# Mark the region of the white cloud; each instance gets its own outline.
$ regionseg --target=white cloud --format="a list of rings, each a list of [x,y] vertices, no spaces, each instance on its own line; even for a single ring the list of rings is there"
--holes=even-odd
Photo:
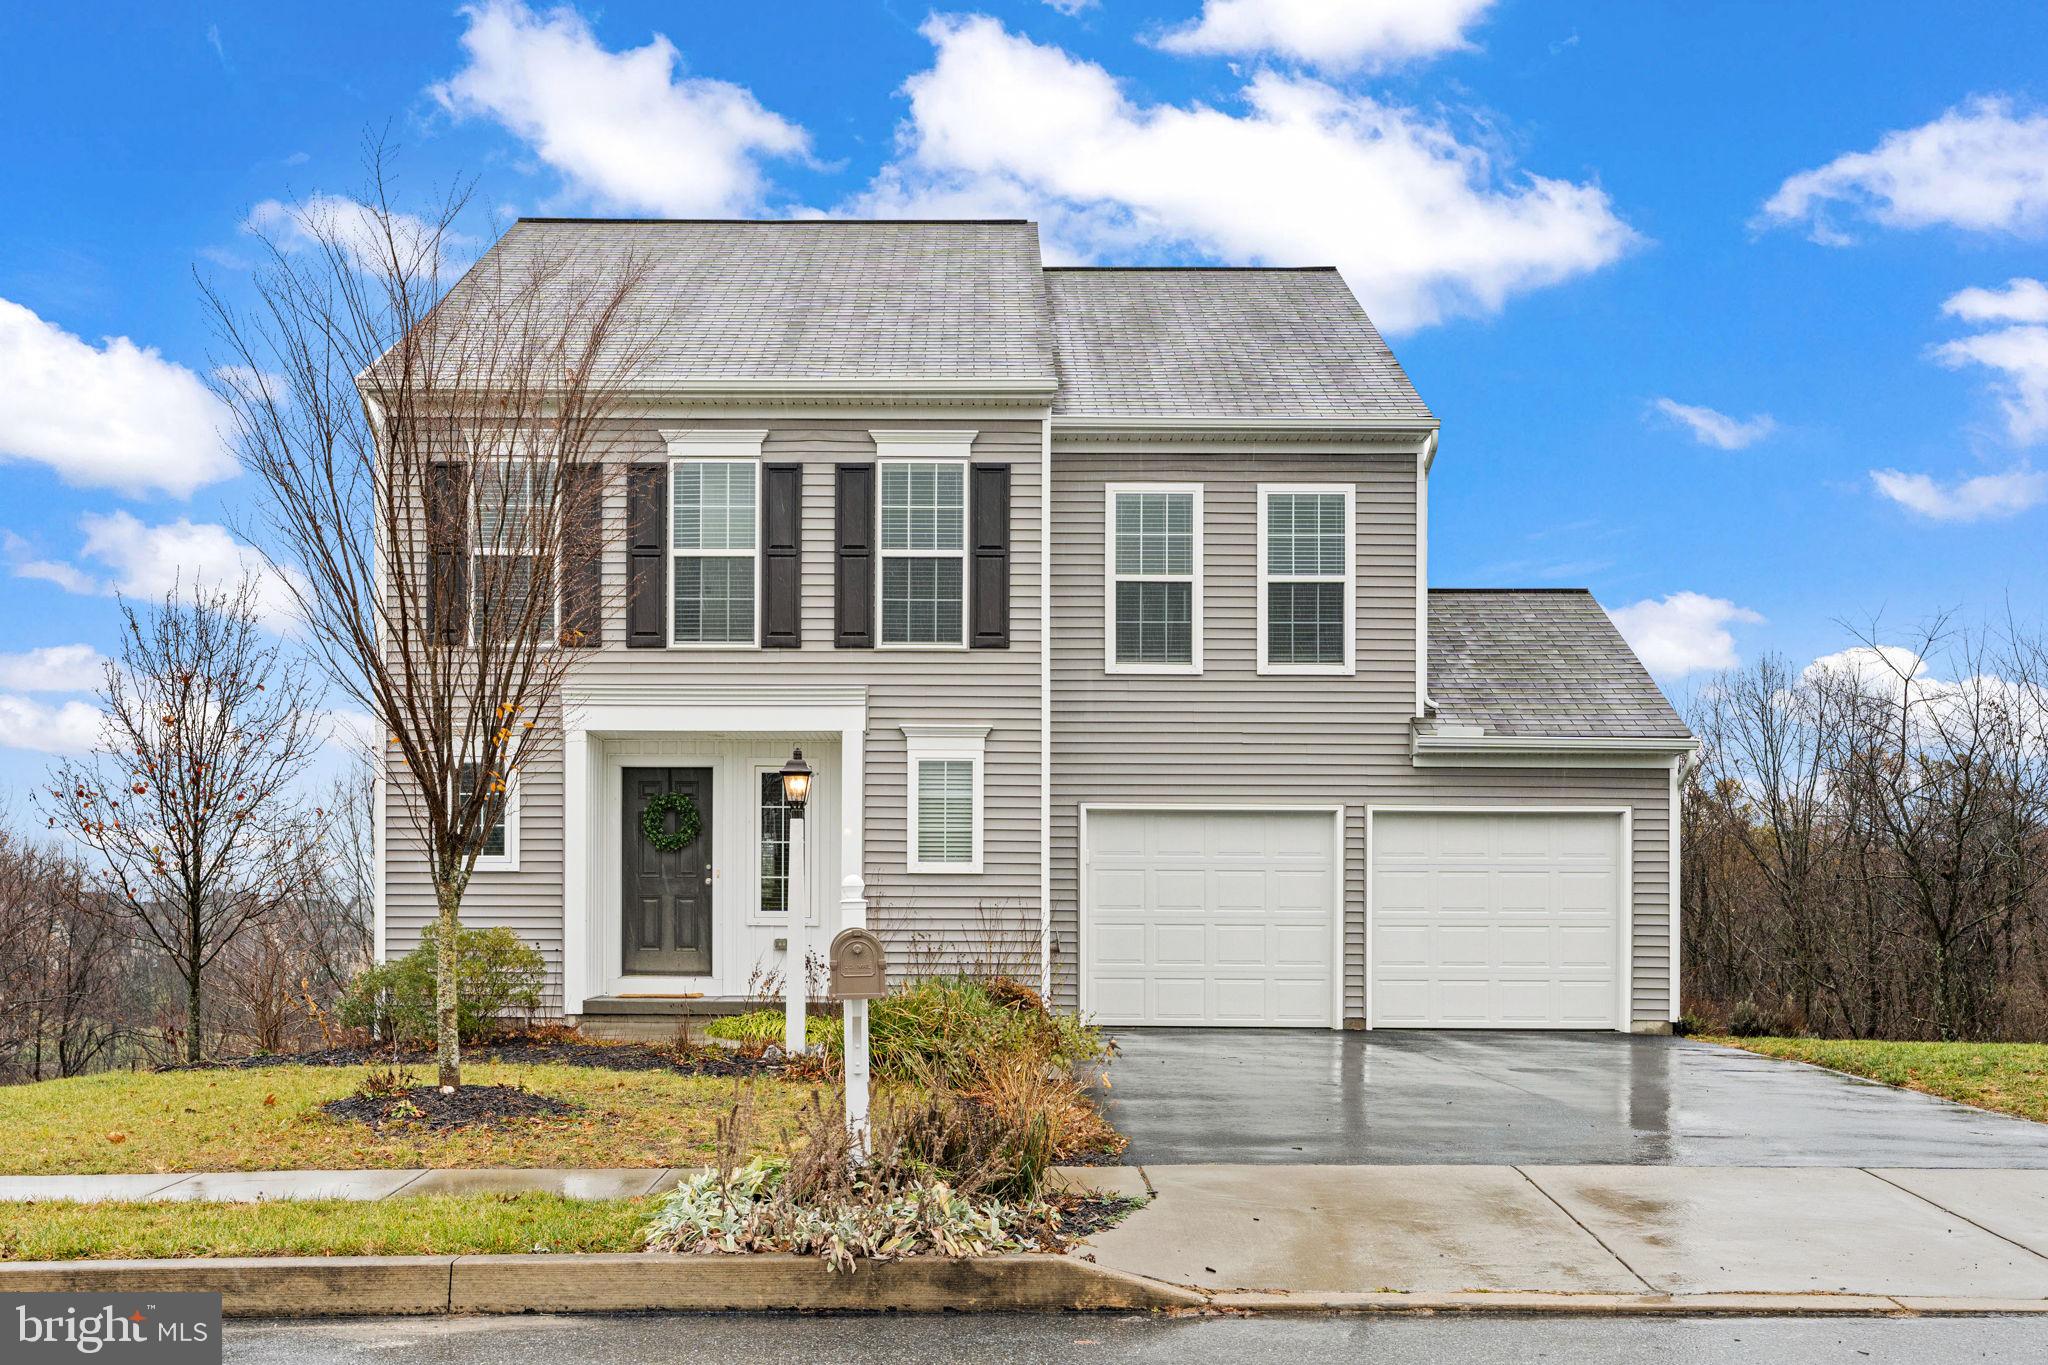
[[[198,375],[125,337],[110,337],[96,347],[11,301],[0,298],[0,457],[46,464],[69,484],[116,489],[135,496],[156,489],[182,497],[235,472],[235,461],[220,437],[227,415]]]
[[[1465,34],[1490,7],[1492,0],[1205,0],[1199,18],[1168,31],[1157,40],[1161,49],[1184,54],[1274,55],[1335,72],[1392,65],[1467,47]]]
[[[101,685],[106,661],[91,645],[74,644],[39,648],[24,652],[0,654],[0,686],[23,692],[81,692],[94,690]]]
[[[1336,264],[1381,326],[1398,331],[1430,324],[1452,314],[1493,312],[1512,295],[1599,269],[1638,240],[1597,186],[1510,172],[1488,153],[1416,112],[1304,77],[1260,71],[1241,92],[1242,109],[1134,103],[1104,68],[1012,34],[986,16],[934,16],[921,29],[937,48],[935,65],[906,82],[911,117],[899,131],[901,154],[848,209],[883,216],[944,215],[971,209],[1025,212],[1044,223],[1055,255],[1080,258],[1178,256],[1240,264]]]
[[[2016,442],[2030,442],[2048,434],[2048,325],[2015,325],[1945,343],[1933,349],[1936,360],[1952,368],[1968,365],[1983,366],[1999,375],[1995,385],[2005,415],[2008,431]]]
[[[1616,626],[1652,674],[1676,679],[1697,671],[1731,669],[1739,664],[1731,625],[1762,623],[1762,615],[1726,600],[1683,590],[1658,600],[1646,599],[1609,613]]]
[[[76,700],[52,706],[22,696],[0,693],[0,747],[22,749],[51,754],[73,756],[86,753],[94,747],[101,733],[103,714],[92,705]]]
[[[1942,482],[1926,474],[1886,469],[1870,471],[1873,484],[1881,494],[1916,514],[1938,521],[1972,522],[2012,516],[2028,510],[2048,499],[2048,475],[2023,467],[2008,471]]]
[[[1686,428],[1699,443],[1725,450],[1739,450],[1754,444],[1776,431],[1776,421],[1766,413],[1743,419],[1737,419],[1710,408],[1684,404],[1667,397],[1659,397],[1653,401],[1655,409],[1674,422]]]
[[[2038,279],[2015,277],[2001,290],[1978,287],[1966,288],[1951,296],[1942,305],[1942,313],[1972,322],[2048,323],[2048,284]]]
[[[2015,115],[2012,100],[1980,97],[1920,127],[1886,133],[1871,151],[1842,154],[1823,166],[1791,176],[1762,206],[1760,225],[1808,224],[1812,238],[1823,245],[1842,245],[1852,239],[1829,221],[1828,212],[1837,205],[1886,227],[1913,228],[1947,225],[1970,231],[2036,237],[2048,231],[2048,114]]]
[[[518,0],[485,0],[462,9],[468,25],[462,39],[468,63],[450,79],[432,87],[432,95],[455,116],[492,119],[532,146],[539,158],[560,173],[576,195],[606,209],[685,216],[738,215],[758,209],[765,195],[763,160],[807,156],[809,143],[806,131],[768,110],[744,87],[724,81],[681,74],[682,55],[666,36],[657,34],[643,47],[615,52],[602,47],[585,18],[567,6],[537,13]]]
[[[1071,17],[1097,5],[1100,0],[1044,0],[1045,4],[1062,14]]]
[[[470,262],[477,239],[452,229],[441,231],[437,242],[435,225],[418,216],[395,210],[382,211],[345,196],[317,193],[299,201],[264,200],[253,207],[242,226],[244,231],[266,238],[285,251],[311,251],[330,241],[342,248],[358,271],[374,276],[389,275],[394,254],[399,264],[414,272],[435,264],[444,277],[459,273]]]
[[[87,514],[78,522],[83,535],[80,558],[94,562],[96,568],[45,560],[16,563],[15,575],[49,581],[74,592],[158,600],[175,588],[183,592],[199,588],[228,589],[246,577],[258,583],[258,606],[272,626],[283,626],[294,614],[289,586],[277,580],[256,550],[235,540],[225,527],[211,523],[196,523],[187,518],[152,526],[122,510],[108,514]],[[10,546],[21,547],[20,537],[11,537]]]

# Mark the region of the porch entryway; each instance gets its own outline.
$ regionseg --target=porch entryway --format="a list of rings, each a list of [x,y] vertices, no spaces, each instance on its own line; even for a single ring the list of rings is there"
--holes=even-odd
[[[571,1016],[613,1013],[663,1019],[672,1033],[674,1016],[753,998],[784,972],[790,917],[789,825],[778,773],[798,745],[817,774],[808,806],[802,877],[810,940],[822,943],[838,925],[846,876],[861,870],[861,799],[866,718],[864,689],[750,687],[741,701],[720,689],[654,685],[592,687],[565,706],[563,884],[563,1010]],[[695,837],[677,839],[685,822]]]

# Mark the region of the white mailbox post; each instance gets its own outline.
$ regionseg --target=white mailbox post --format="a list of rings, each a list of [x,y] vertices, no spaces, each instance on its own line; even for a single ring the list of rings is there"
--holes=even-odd
[[[880,940],[864,927],[855,926],[843,929],[833,939],[830,952],[832,994],[841,1002],[844,1018],[844,1050],[843,1065],[847,1130],[854,1161],[867,1158],[871,1080],[868,1022],[868,1003],[886,993],[885,958]]]

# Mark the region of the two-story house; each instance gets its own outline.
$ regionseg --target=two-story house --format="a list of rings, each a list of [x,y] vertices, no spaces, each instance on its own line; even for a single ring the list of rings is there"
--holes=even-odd
[[[1427,588],[1428,489],[1439,424],[1333,269],[1047,268],[1030,222],[709,222],[526,220],[492,249],[646,261],[633,321],[655,344],[627,415],[604,573],[621,601],[564,695],[558,755],[525,772],[464,904],[466,923],[509,925],[544,951],[561,1013],[611,1028],[741,997],[782,963],[791,907],[788,829],[776,772],[797,744],[817,772],[802,886],[814,945],[839,927],[842,897],[862,896],[899,972],[999,968],[1048,985],[1055,1002],[1113,1024],[1667,1029],[1678,1008],[1676,780],[1693,739],[1587,593]],[[380,952],[409,949],[433,912],[424,868],[387,838],[378,924]],[[688,795],[700,829],[679,852],[649,846],[640,813],[662,793]]]

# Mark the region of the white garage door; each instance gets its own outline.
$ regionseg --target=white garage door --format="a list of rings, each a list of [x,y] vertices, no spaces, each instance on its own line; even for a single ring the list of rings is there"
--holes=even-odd
[[[1621,1013],[1621,820],[1614,814],[1381,813],[1373,815],[1369,955],[1371,1024],[1379,1027],[1614,1028]]]
[[[1330,1027],[1337,995],[1334,908],[1340,881],[1335,812],[1089,811],[1086,816],[1084,887],[1086,1006],[1102,1024]]]

